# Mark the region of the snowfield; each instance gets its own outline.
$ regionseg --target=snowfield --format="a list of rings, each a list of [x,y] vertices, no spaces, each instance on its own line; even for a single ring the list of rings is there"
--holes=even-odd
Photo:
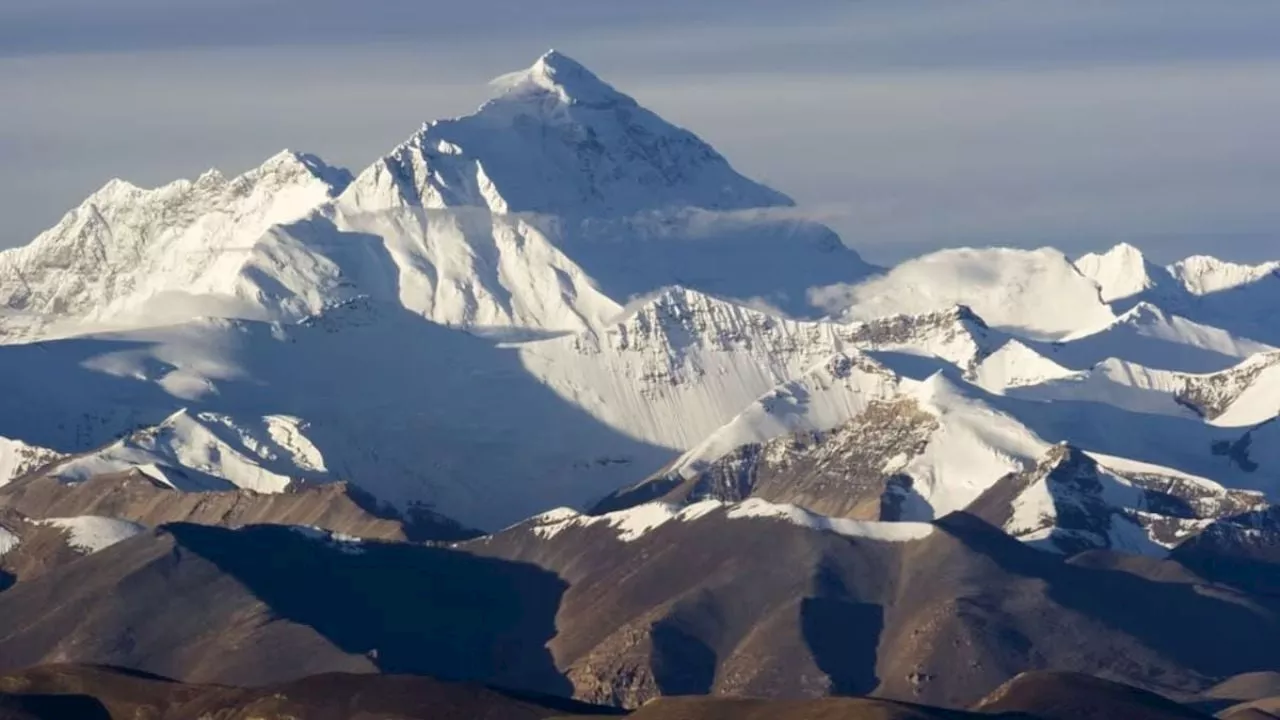
[[[85,554],[95,553],[148,530],[140,524],[115,518],[92,516],[47,519],[38,522],[67,531],[69,546]]]

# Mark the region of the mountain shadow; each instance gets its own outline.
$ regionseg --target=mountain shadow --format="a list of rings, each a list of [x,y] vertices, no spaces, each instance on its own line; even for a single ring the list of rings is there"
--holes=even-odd
[[[323,470],[306,471],[288,460],[290,448],[271,448],[283,461],[259,457],[253,461],[278,474],[350,481],[383,502],[404,510],[420,505],[470,526],[493,530],[555,506],[580,504],[649,475],[671,459],[676,450],[636,439],[605,424],[527,371],[519,348],[430,321],[402,306],[395,262],[379,237],[328,229],[308,249],[336,265],[335,281],[350,298],[296,324],[201,318],[170,327],[0,347],[0,435],[68,453],[88,452],[142,427],[155,425],[177,412],[226,414],[234,423],[252,426],[272,414],[299,417],[307,423],[305,435],[323,458]],[[288,298],[296,291],[250,273],[266,292]],[[232,431],[212,421],[208,428],[233,447],[240,442]],[[228,489],[231,483],[216,480],[198,489]]]
[[[711,692],[717,672],[717,657],[715,651],[695,636],[683,630],[674,622],[658,622],[651,631],[653,678],[663,695],[705,695]]]
[[[1238,514],[1215,521],[1195,535],[1181,543],[1171,551],[1170,558],[1192,569],[1204,578],[1249,592],[1280,599],[1280,508],[1271,507],[1266,509]]]
[[[877,687],[880,681],[876,672],[877,644],[884,625],[884,610],[881,606],[827,597],[804,598],[800,608],[801,631],[818,668],[830,678],[832,695],[867,695]]]
[[[0,718],[7,720],[55,720],[59,719],[92,720],[113,720],[113,716],[106,706],[98,699],[89,695],[73,694],[30,694],[14,695],[0,692]]]
[[[345,652],[366,654],[382,672],[428,675],[444,679],[473,680],[511,688],[561,695],[571,695],[572,687],[557,669],[545,644],[556,634],[554,619],[567,584],[553,574],[528,564],[479,557],[444,548],[396,543],[342,543],[309,537],[285,527],[253,526],[238,531],[176,523],[163,528],[175,537],[179,546],[206,559],[244,585],[278,617],[313,628]]]
[[[1276,621],[1280,603],[1259,595],[1244,596],[1228,588],[1215,589],[1206,585],[1155,582],[1127,572],[1078,566],[1063,562],[1060,557],[1027,547],[974,516],[959,511],[934,522],[944,535],[989,558],[1005,572],[1039,581],[1036,591],[1059,606],[1111,629],[1116,635],[1128,635],[1167,659],[1207,677],[1224,677],[1248,671],[1275,668],[1274,646],[1280,639],[1280,623]],[[1046,656],[1065,639],[1031,638]],[[1162,672],[1157,668],[1147,668],[1155,680]]]

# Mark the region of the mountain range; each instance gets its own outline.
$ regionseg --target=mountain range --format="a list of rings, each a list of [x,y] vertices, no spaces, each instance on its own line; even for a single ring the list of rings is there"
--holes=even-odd
[[[1073,259],[1053,249],[946,249],[887,268],[875,267],[781,193],[743,176],[701,138],[666,121],[555,50],[494,83],[496,95],[470,116],[430,122],[358,173],[289,150],[232,179],[216,171],[148,190],[114,179],[26,246],[0,252],[0,584],[0,671],[53,662],[115,665],[194,683],[272,684],[326,672],[414,673],[632,709],[660,696],[698,694],[786,698],[869,694],[904,702],[966,708],[1023,671],[1047,669],[1093,674],[1185,699],[1242,673],[1278,670],[1269,648],[1280,638],[1280,436],[1280,261],[1247,266],[1200,255],[1161,267],[1128,244]]]

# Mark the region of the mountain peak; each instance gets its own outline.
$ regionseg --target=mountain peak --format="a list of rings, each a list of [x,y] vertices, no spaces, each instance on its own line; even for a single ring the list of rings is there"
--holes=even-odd
[[[1164,310],[1151,302],[1140,301],[1116,320],[1116,324],[1127,324],[1142,325],[1156,323],[1168,323],[1168,317]]]
[[[1122,242],[1103,253],[1091,253],[1078,258],[1074,264],[1079,271],[1099,286],[1102,300],[1109,303],[1134,297],[1160,285],[1162,279],[1167,279],[1167,273],[1161,268],[1147,261],[1141,250],[1131,244]]]
[[[1121,242],[1116,245],[1106,252],[1105,255],[1111,257],[1121,257],[1129,259],[1143,260],[1145,256],[1141,250],[1135,246],[1127,242]]]
[[[1098,471],[1098,465],[1096,460],[1074,445],[1064,441],[1056,444],[1047,451],[1038,464],[1038,472],[1047,476],[1051,475],[1060,480],[1068,480],[1078,478],[1096,478]]]
[[[550,94],[566,105],[606,106],[616,104],[636,105],[635,101],[602,80],[579,62],[556,50],[552,49],[545,53],[529,68],[504,75],[495,79],[492,84],[502,91],[498,99]]]
[[[284,149],[269,158],[257,168],[246,173],[240,178],[261,177],[272,175],[288,178],[294,178],[308,174],[330,186],[329,194],[334,197],[341,193],[353,179],[351,172],[344,168],[330,165],[317,155]]]
[[[691,132],[667,122],[562,53],[550,51],[529,67],[493,80],[499,94],[471,115],[428,123],[417,134],[363,172],[346,195],[343,205],[364,212],[409,207],[434,209],[475,207],[502,214],[525,212],[572,218],[621,218],[651,211],[673,211],[691,208],[719,211],[793,205],[791,198],[739,175],[719,153]]]

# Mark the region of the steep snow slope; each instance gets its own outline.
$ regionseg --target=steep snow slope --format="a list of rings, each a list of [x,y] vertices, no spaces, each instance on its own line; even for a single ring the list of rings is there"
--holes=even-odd
[[[1192,319],[1226,329],[1234,334],[1274,345],[1280,345],[1280,326],[1275,322],[1274,308],[1280,305],[1280,263],[1272,262],[1254,266],[1234,264],[1203,256],[1195,256],[1170,267],[1171,272],[1182,281],[1189,293],[1191,311],[1187,313]]]
[[[108,324],[150,323],[207,312],[260,312],[237,276],[252,245],[271,225],[297,220],[345,188],[351,177],[345,171],[327,166],[316,157],[285,151],[269,159],[261,166],[229,180],[213,169],[194,181],[182,180],[149,191],[114,179],[27,246],[0,252],[0,306],[7,308],[10,324],[25,320],[33,333],[50,332],[49,324],[87,320]]]
[[[554,244],[552,237],[524,217],[468,208],[452,210],[390,209],[385,212],[347,215],[333,206],[305,221],[272,230],[269,242],[261,242],[246,266],[295,315],[313,314],[330,305],[359,295],[399,305],[434,322],[478,331],[521,337],[550,333],[578,331],[599,325],[618,314],[622,306],[599,290],[594,279]]]
[[[519,346],[520,355],[527,370],[565,399],[625,433],[681,451],[702,441],[766,392],[846,349],[884,350],[939,359],[965,369],[990,352],[993,340],[990,330],[965,307],[916,316],[897,316],[856,324],[792,321],[683,288],[670,288],[635,305],[624,317],[604,329]]]
[[[1172,469],[1184,474],[1207,478],[1225,487],[1263,492],[1271,501],[1280,498],[1280,487],[1275,474],[1280,467],[1280,447],[1274,444],[1280,423],[1270,421],[1251,427],[1220,427],[1206,423],[1203,418],[1190,412],[1179,415],[1139,411],[1089,399],[1063,398],[1049,402],[1009,396],[991,396],[987,401],[1004,412],[1016,417],[1039,436],[1051,442],[1067,442],[1090,453],[1099,453]]]
[[[1098,286],[1080,273],[1061,252],[1048,248],[1032,251],[995,248],[987,249],[966,248],[940,251],[900,264],[883,276],[857,284],[815,291],[815,298],[834,306],[845,320],[863,320],[896,313],[922,313],[957,304],[967,305],[993,326],[1037,338],[1055,339],[1109,322],[1114,316],[1099,296]]]
[[[733,501],[751,496],[801,504],[828,514],[861,517],[926,517],[965,506],[999,479],[1037,459],[1050,442],[1069,442],[1092,452],[1114,456],[1121,462],[1160,468],[1148,474],[1208,477],[1223,486],[1255,491],[1273,500],[1280,496],[1280,485],[1273,478],[1280,459],[1271,440],[1280,424],[1272,421],[1255,427],[1214,427],[1204,421],[1213,408],[1234,397],[1235,388],[1264,375],[1250,373],[1253,362],[1233,371],[1205,376],[1154,370],[1112,360],[1092,370],[1001,390],[1003,396],[984,392],[964,381],[956,371],[943,371],[922,382],[902,378],[896,383],[829,383],[818,386],[813,414],[807,415],[811,377],[767,395],[660,474],[603,502],[600,508],[617,508],[658,497],[687,502],[708,497]],[[789,400],[795,394],[806,402]]]

